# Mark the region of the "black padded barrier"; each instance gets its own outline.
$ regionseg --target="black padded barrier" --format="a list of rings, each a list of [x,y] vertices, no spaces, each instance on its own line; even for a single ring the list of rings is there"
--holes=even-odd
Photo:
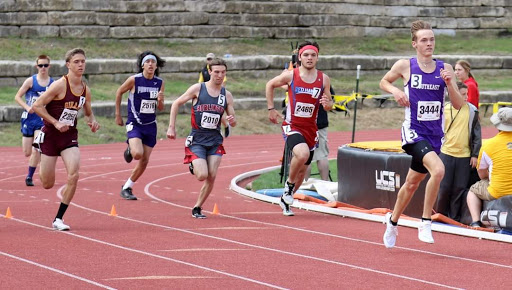
[[[338,201],[361,207],[366,209],[379,208],[384,208],[393,209],[399,189],[404,184],[406,176],[410,166],[411,157],[404,153],[368,150],[343,146],[338,148],[337,162],[338,174]],[[425,187],[429,174],[421,184],[403,214],[413,217],[420,218],[422,216]]]

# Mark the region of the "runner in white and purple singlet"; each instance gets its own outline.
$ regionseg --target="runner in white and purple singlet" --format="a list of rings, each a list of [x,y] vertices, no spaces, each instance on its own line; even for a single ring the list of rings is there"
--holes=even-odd
[[[120,194],[124,199],[131,200],[137,200],[136,196],[132,193],[132,188],[134,184],[142,175],[147,167],[153,149],[156,144],[157,132],[157,125],[156,118],[157,110],[164,110],[164,91],[165,87],[163,79],[158,77],[160,70],[165,64],[165,60],[162,59],[152,51],[145,51],[138,56],[137,65],[139,69],[139,73],[131,76],[120,86],[116,92],[116,123],[120,126],[124,125],[123,119],[121,115],[121,105],[122,95],[129,90],[129,94],[127,107],[128,115],[126,123],[127,141],[128,145],[124,153],[124,160],[129,163],[134,159],[138,161],[129,178],[122,187]]]
[[[443,135],[443,103],[445,90],[447,90],[453,107],[459,109],[464,101],[458,90],[455,80],[452,66],[432,57],[434,52],[435,44],[435,38],[431,25],[426,22],[419,20],[412,23],[411,29],[412,39],[412,45],[415,49],[417,54],[416,58],[398,60],[380,82],[381,89],[392,94],[399,105],[405,107],[405,120],[402,127],[402,147],[413,159],[405,181],[398,193],[393,213],[386,214],[385,220],[387,225],[383,240],[386,247],[390,248],[394,247],[398,233],[397,223],[400,216],[404,211],[421,182],[429,172],[430,176],[426,186],[424,204],[421,223],[418,229],[418,239],[429,244],[434,242],[431,231],[431,218],[433,206],[436,200],[440,184],[444,174],[444,166],[438,155],[441,147]],[[403,81],[404,91],[393,85],[400,77]]]

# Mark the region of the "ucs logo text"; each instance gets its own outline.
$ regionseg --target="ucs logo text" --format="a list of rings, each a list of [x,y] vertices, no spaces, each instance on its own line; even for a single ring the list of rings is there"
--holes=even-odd
[[[376,188],[377,189],[394,192],[396,188],[397,189],[400,188],[400,175],[392,171],[380,170],[375,170],[375,174]]]

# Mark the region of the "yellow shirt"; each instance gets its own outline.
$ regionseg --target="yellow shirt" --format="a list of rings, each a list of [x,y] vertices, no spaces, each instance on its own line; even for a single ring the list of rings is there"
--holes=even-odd
[[[471,152],[469,144],[469,106],[465,104],[458,110],[454,109],[451,104],[447,104],[444,109],[445,125],[444,123],[445,131],[444,142],[441,149],[441,152],[447,155],[459,158],[464,158],[471,157]]]
[[[489,169],[489,178],[490,182],[488,190],[491,195],[497,199],[507,195],[512,195],[512,132],[502,132],[504,131],[498,133],[495,137],[488,139],[482,146],[479,155],[477,169]]]

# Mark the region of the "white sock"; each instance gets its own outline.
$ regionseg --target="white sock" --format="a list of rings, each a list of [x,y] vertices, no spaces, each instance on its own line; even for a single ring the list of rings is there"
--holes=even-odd
[[[123,187],[123,189],[132,188],[132,187],[134,184],[134,182],[129,178],[126,182]]]

